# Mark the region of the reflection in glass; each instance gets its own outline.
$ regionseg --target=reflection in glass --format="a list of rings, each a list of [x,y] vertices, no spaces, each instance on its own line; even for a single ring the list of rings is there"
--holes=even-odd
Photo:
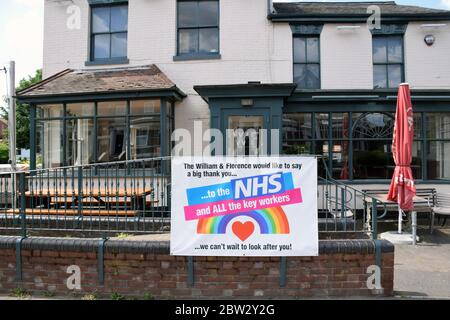
[[[403,61],[403,53],[402,38],[400,37],[389,37],[388,40],[388,62],[393,63],[402,63]]]
[[[63,105],[61,104],[47,104],[45,105],[38,105],[36,109],[36,117],[39,118],[58,118],[63,117]]]
[[[132,160],[146,158],[157,157],[161,156],[160,144],[160,121],[159,117],[145,117],[141,118],[130,118],[130,134],[131,156]]]
[[[373,74],[374,80],[374,88],[377,89],[383,88],[387,88],[387,76],[386,65],[374,65],[373,68],[374,76]]]
[[[98,119],[97,127],[97,161],[99,162],[126,161],[126,123],[125,118],[119,118],[103,119]]]
[[[72,166],[73,165],[82,165],[95,162],[94,160],[95,136],[92,119],[74,119],[66,121],[66,165]]]
[[[112,101],[108,102],[99,102],[98,105],[98,116],[124,116],[126,115],[127,107],[126,109],[127,104],[126,101]]]
[[[373,62],[376,63],[387,63],[387,54],[386,43],[386,39],[381,37],[374,37],[373,40]]]
[[[300,37],[295,37],[293,41],[294,45],[294,63],[306,63],[306,38]]]
[[[178,1],[178,26],[181,27],[197,27],[198,15],[197,6],[197,2],[195,1]]]
[[[218,25],[219,21],[219,2],[217,1],[200,1],[199,3],[198,1],[199,9],[199,18],[198,25],[201,26],[214,26]]]
[[[311,113],[289,113],[283,115],[283,140],[306,140],[312,138],[312,132]]]
[[[179,53],[182,54],[186,54],[193,53],[197,52],[198,44],[198,30],[196,29],[181,29],[183,30],[179,30]]]
[[[395,88],[399,86],[399,85],[402,81],[402,66],[400,65],[388,65],[388,70],[389,76],[388,74],[389,82],[389,88]]]
[[[85,103],[81,103],[67,104],[66,107],[66,113],[67,117],[80,117],[93,116],[94,114],[95,108],[94,103],[87,102]]]
[[[92,31],[95,33],[109,32],[110,24],[110,8],[108,7],[100,7],[96,8],[92,8]]]
[[[204,29],[200,29],[199,34],[199,46],[200,46],[199,50],[200,52],[209,53],[218,53],[219,43],[219,32],[217,28],[208,28]]]
[[[390,179],[392,176],[392,171],[395,166],[392,155],[391,145],[393,141],[389,140],[384,141],[374,140],[361,140],[353,142],[353,169],[354,179]]]
[[[329,137],[329,114],[327,113],[316,113],[315,116],[315,135],[317,139],[324,139]]]
[[[450,154],[450,141],[430,141],[428,148],[427,157],[428,179],[436,180],[445,179],[450,179],[450,161],[448,161]]]
[[[94,59],[106,59],[110,57],[110,35],[108,34],[100,34],[94,36]]]
[[[114,58],[122,58],[127,57],[127,33],[115,33],[117,34],[112,34],[111,43],[111,57]]]
[[[450,113],[425,113],[426,120],[427,134],[426,133],[427,138],[432,139],[450,139]]]
[[[126,31],[128,30],[128,8],[125,6],[113,6],[111,9],[111,32],[115,32]]]
[[[63,151],[63,141],[64,137],[63,128],[63,121],[59,120],[53,120],[51,121],[38,121],[36,124],[36,148],[37,146],[36,164],[37,168],[55,168],[64,166]]]
[[[134,100],[130,102],[131,110],[131,114],[133,115],[154,114],[158,114],[160,113],[161,101],[159,100]]]
[[[230,116],[228,119],[227,146],[227,155],[236,156],[254,156],[262,154],[264,146],[264,141],[262,132],[264,121],[264,116]]]
[[[310,63],[319,63],[319,38],[315,38],[307,38],[307,44],[306,48],[307,52],[307,62]]]

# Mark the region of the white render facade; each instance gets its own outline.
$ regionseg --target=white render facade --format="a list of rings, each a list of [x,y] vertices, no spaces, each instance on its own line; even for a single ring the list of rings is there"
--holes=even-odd
[[[342,149],[358,150],[358,138],[343,135],[333,138],[324,134],[320,136],[312,131],[319,130],[319,117],[330,117],[320,123],[344,123],[346,118],[353,118],[350,122],[355,128],[362,116],[366,122],[374,117],[381,121],[390,121],[382,115],[395,109],[396,88],[374,89],[374,35],[361,15],[346,14],[338,19],[322,13],[325,8],[320,3],[306,10],[318,10],[314,20],[305,18],[298,9],[302,4],[292,4],[292,12],[283,12],[288,4],[272,7],[269,0],[219,0],[219,47],[216,57],[201,59],[177,59],[178,43],[177,0],[163,0],[97,1],[93,0],[55,1],[45,0],[45,21],[43,75],[45,79],[65,69],[82,70],[110,70],[114,68],[131,68],[155,64],[187,96],[174,103],[174,127],[194,131],[194,122],[200,120],[204,130],[211,128],[225,129],[224,114],[229,115],[225,109],[238,109],[249,88],[245,87],[249,82],[256,86],[261,82],[260,92],[253,96],[256,105],[266,89],[263,85],[294,84],[294,38],[309,35],[295,30],[295,26],[320,27],[314,35],[319,39],[320,86],[313,88],[302,88],[298,86],[290,93],[269,102],[283,110],[280,114],[268,113],[267,118],[279,120],[269,128],[279,128],[297,120],[297,130],[303,130],[311,123],[311,133],[296,133],[291,140],[296,140],[295,149],[312,154],[329,153],[330,168],[334,161],[343,161]],[[387,1],[382,6],[382,24],[401,25],[403,82],[408,82],[423,105],[418,109],[422,114],[420,122],[427,122],[427,106],[440,105],[433,111],[445,112],[444,119],[450,120],[450,100],[450,12],[397,5]],[[94,6],[125,4],[128,8],[127,49],[126,63],[90,63],[92,47],[91,37],[92,25],[91,11]],[[419,170],[425,183],[436,180],[450,179],[450,161],[428,160],[425,148],[432,148],[436,154],[450,155],[450,138],[447,134],[435,133],[432,141],[419,141],[416,151],[422,158]],[[388,174],[387,168],[371,174],[357,172],[351,164],[361,160],[356,154],[350,156],[349,172],[344,174],[341,166],[337,165],[335,178],[359,181],[371,180],[384,184]],[[388,152],[386,139],[384,146],[365,146],[367,152],[373,147]],[[423,39],[428,35],[434,36],[434,43],[428,46]],[[437,130],[450,125],[445,121],[432,127]],[[341,109],[337,108],[348,101],[353,103]],[[379,110],[371,105],[379,103],[383,105]],[[229,90],[245,90],[237,95]],[[357,105],[367,105],[358,112]],[[245,110],[235,115],[246,115]],[[283,140],[282,145],[290,144]]]

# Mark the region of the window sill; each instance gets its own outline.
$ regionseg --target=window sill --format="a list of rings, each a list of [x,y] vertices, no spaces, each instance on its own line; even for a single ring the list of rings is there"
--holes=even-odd
[[[101,60],[87,61],[85,62],[85,66],[93,66],[110,65],[129,64],[129,59],[125,58],[121,58],[123,59],[113,59]]]
[[[179,61],[198,60],[208,60],[221,59],[221,54],[219,53],[215,54],[200,54],[178,55],[173,57],[173,61]]]

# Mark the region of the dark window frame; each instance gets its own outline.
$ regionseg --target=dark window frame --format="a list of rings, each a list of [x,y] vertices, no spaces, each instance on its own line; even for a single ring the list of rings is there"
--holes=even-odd
[[[217,59],[221,58],[220,49],[220,0],[177,0],[176,3],[176,55],[173,57],[174,61],[191,60],[213,59]],[[179,4],[183,2],[196,2],[198,7],[200,2],[207,2],[205,1],[213,2],[217,2],[218,8],[217,25],[202,25],[200,26],[197,22],[197,26],[181,27],[179,21]],[[204,52],[200,52],[200,29],[217,29],[218,39],[218,43],[217,52],[211,53]],[[192,53],[180,53],[180,30],[193,30],[196,29],[198,33],[197,42],[197,51]]]
[[[401,79],[400,83],[405,82],[405,40],[403,34],[394,34],[390,35],[384,34],[378,34],[376,35],[372,35],[372,59],[373,69],[376,66],[385,66],[386,83],[386,87],[375,87],[375,77],[373,80],[373,89],[394,89],[399,87],[398,85],[394,87],[390,87],[389,72],[389,66],[400,66],[401,70]],[[389,38],[401,38],[402,56],[402,63],[394,62],[389,62],[389,49],[388,44]],[[374,53],[374,39],[381,39],[385,38],[386,53],[386,57],[387,61],[384,63],[379,62],[375,62],[374,56],[373,51]],[[374,69],[373,72],[374,75]]]
[[[304,34],[306,35],[294,35],[292,42],[293,46],[292,54],[293,60],[293,79],[295,83],[295,66],[298,65],[303,65],[307,67],[309,65],[315,65],[319,67],[318,80],[318,87],[310,88],[303,88],[297,85],[297,89],[303,89],[308,90],[321,89],[322,85],[321,76],[321,39],[320,34],[314,34],[308,35]],[[317,39],[318,41],[318,62],[316,63],[308,62],[307,45],[307,40],[311,38],[312,39]],[[305,62],[296,62],[295,59],[295,39],[299,39],[297,38],[305,39]]]
[[[139,158],[135,159],[131,159],[131,151],[130,120],[140,118],[157,117],[160,124],[160,144],[162,145],[163,141],[166,141],[166,137],[167,133],[162,131],[161,129],[168,118],[167,112],[162,110],[162,106],[170,103],[164,99],[158,98],[134,98],[131,99],[95,100],[76,102],[68,101],[54,105],[61,105],[63,112],[61,116],[49,117],[40,117],[35,115],[32,120],[35,124],[36,128],[38,123],[41,123],[53,121],[61,121],[63,128],[63,136],[61,153],[62,157],[63,165],[67,166],[72,164],[67,162],[67,122],[75,120],[92,120],[94,133],[97,135],[99,120],[106,119],[123,119],[126,130],[125,135],[126,152],[126,160],[139,160]],[[159,100],[161,108],[159,113],[141,113],[131,114],[130,110],[132,101],[138,101],[141,100]],[[126,102],[126,113],[123,115],[99,115],[98,110],[98,104],[104,102],[115,102],[117,101]],[[94,114],[87,116],[76,116],[68,115],[67,110],[67,105],[71,104],[84,103],[93,103]],[[88,164],[103,163],[98,161],[98,139],[94,139],[94,152],[93,157],[96,161]],[[32,140],[33,148],[38,148],[38,142],[37,127]],[[171,111],[170,120],[173,120],[173,113],[174,109],[173,104],[170,104]],[[168,153],[162,154],[163,150],[160,145],[160,153],[159,157],[163,157],[169,155]],[[41,105],[46,105],[46,103],[35,104],[34,109],[37,111]],[[171,150],[164,150],[167,152],[171,152]]]
[[[105,64],[124,63],[128,63],[128,36],[129,8],[128,1],[124,2],[120,2],[103,4],[94,4],[90,6],[90,31],[89,38],[90,47],[89,54],[89,60],[85,65],[93,65],[105,63]],[[107,8],[111,9],[113,7],[127,7],[127,30],[116,31],[112,32],[111,29],[111,10],[109,10],[110,19],[109,23],[110,23],[108,32],[94,32],[93,27],[93,20],[94,10],[98,8]],[[110,35],[110,43],[109,58],[95,58],[95,35]],[[112,34],[126,34],[127,38],[127,52],[126,56],[120,57],[112,57]]]
[[[322,111],[319,109],[315,111],[306,111],[300,110],[287,112],[283,115],[298,114],[308,115],[311,127],[311,137],[307,138],[286,138],[283,134],[282,139],[283,144],[290,143],[293,147],[295,143],[304,144],[308,144],[310,152],[306,152],[302,154],[314,154],[319,144],[323,142],[328,144],[328,154],[324,160],[327,167],[328,172],[333,173],[333,160],[332,155],[333,151],[331,147],[336,142],[348,142],[348,161],[347,168],[349,175],[349,179],[339,180],[351,183],[386,183],[391,180],[381,179],[362,179],[354,178],[354,148],[353,143],[356,141],[381,142],[392,143],[392,139],[382,138],[358,138],[354,137],[354,124],[367,114],[384,114],[394,119],[395,117],[395,111],[370,111],[366,110],[356,111],[345,110],[327,111]],[[450,111],[418,111],[413,113],[418,121],[415,129],[416,133],[413,142],[419,144],[420,170],[421,177],[416,179],[418,183],[448,183],[450,179],[444,178],[430,178],[429,165],[428,161],[430,154],[428,153],[430,143],[439,142],[445,142],[450,143],[450,138],[433,138],[427,137],[427,115],[432,114],[446,113],[450,115]],[[329,126],[326,137],[317,137],[317,127],[316,114],[327,114],[329,123],[332,123],[334,113],[338,114],[343,113],[347,113],[349,118],[349,131],[347,137],[333,137],[332,132],[332,126]],[[354,120],[354,114],[361,114],[358,118]],[[322,166],[323,162],[319,158],[319,166]],[[281,152],[286,155],[285,149]]]

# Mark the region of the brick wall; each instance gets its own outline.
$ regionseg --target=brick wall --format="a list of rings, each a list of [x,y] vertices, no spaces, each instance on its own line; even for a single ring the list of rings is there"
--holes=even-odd
[[[51,292],[70,295],[75,292],[67,289],[66,282],[68,277],[67,268],[72,265],[78,265],[81,270],[81,291],[74,291],[79,294],[96,293],[108,297],[113,293],[137,297],[149,294],[158,299],[165,298],[175,299],[182,298],[242,298],[277,299],[309,297],[392,295],[393,285],[394,247],[388,242],[379,242],[382,259],[382,285],[384,292],[367,289],[366,283],[368,278],[367,267],[375,264],[375,242],[368,240],[320,241],[320,257],[287,257],[286,287],[280,287],[280,258],[194,257],[194,286],[188,285],[188,265],[186,257],[174,257],[169,255],[169,242],[107,241],[104,247],[104,285],[99,285],[98,240],[83,240],[32,238],[24,240],[22,244],[22,282],[16,281],[16,237],[0,237],[0,292],[9,293],[16,288],[26,289],[36,295]]]

